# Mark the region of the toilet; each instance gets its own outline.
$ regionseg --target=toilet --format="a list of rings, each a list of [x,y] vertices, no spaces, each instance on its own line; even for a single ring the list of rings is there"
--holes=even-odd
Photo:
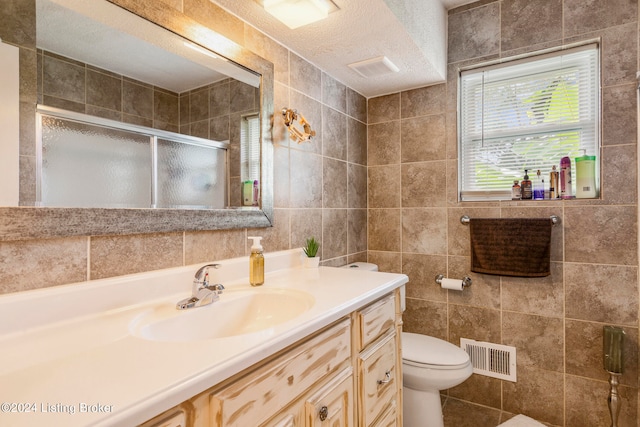
[[[440,395],[440,391],[459,385],[471,376],[473,369],[469,356],[464,350],[448,342],[434,337],[406,332],[402,332],[403,380],[403,411],[404,427],[443,427],[442,409]]]
[[[467,353],[460,348],[446,341],[430,336],[406,332],[402,332],[403,380],[403,427],[444,427],[440,395],[440,391],[459,385],[470,377],[473,372],[473,367]],[[358,262],[346,265],[342,268],[354,268],[371,271],[379,271],[376,264]],[[405,306],[405,290],[404,285],[401,289],[402,300],[401,305],[404,312]]]

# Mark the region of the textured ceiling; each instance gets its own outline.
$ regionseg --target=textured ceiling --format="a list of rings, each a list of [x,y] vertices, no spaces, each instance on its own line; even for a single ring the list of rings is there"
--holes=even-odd
[[[231,13],[246,21],[338,80],[367,97],[375,96],[423,86],[444,81],[446,77],[446,34],[447,10],[470,2],[470,0],[333,0],[339,9],[329,15],[327,19],[291,30],[264,10],[258,0],[211,0]],[[350,68],[348,64],[386,55],[398,68],[398,72],[370,78],[363,77]]]

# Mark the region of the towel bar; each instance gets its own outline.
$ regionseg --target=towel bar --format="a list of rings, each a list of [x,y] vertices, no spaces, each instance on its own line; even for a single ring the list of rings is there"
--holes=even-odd
[[[468,225],[470,221],[470,217],[466,215],[462,215],[464,216],[461,216],[460,221],[463,225]],[[556,215],[551,215],[550,218],[550,220],[554,226],[560,222],[560,218]]]

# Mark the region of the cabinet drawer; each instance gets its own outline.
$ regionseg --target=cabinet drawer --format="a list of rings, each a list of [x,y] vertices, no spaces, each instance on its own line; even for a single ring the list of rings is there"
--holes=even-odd
[[[210,395],[210,416],[213,424],[221,427],[232,426],[257,426],[269,419],[317,382],[335,370],[344,362],[350,360],[351,355],[350,332],[350,321],[346,319],[291,350],[261,368],[221,390]]]
[[[352,368],[347,368],[339,374],[313,395],[306,400],[305,408],[306,427],[320,427],[324,426],[337,427],[349,427],[354,425],[353,416],[354,412],[353,395],[353,383]]]
[[[382,338],[361,354],[358,359],[360,390],[361,426],[369,426],[389,404],[395,404],[397,393],[397,385],[398,377],[396,344],[395,340],[396,334],[392,332]]]
[[[396,405],[392,404],[382,416],[377,420],[375,422],[372,427],[397,427],[397,418]]]
[[[358,322],[360,326],[360,334],[359,350],[363,349],[395,325],[395,299],[394,295],[389,295],[358,312]]]

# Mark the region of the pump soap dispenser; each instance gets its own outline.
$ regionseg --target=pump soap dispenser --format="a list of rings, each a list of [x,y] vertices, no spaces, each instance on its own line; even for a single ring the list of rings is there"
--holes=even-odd
[[[576,170],[576,198],[596,198],[595,165],[596,156],[588,156],[585,149],[582,149],[583,153],[583,156],[575,158]]]
[[[255,237],[248,237],[248,239],[253,240],[253,244],[251,247],[251,254],[249,259],[250,263],[249,276],[251,286],[259,286],[264,284],[264,263],[263,248],[260,243],[261,237]]]

